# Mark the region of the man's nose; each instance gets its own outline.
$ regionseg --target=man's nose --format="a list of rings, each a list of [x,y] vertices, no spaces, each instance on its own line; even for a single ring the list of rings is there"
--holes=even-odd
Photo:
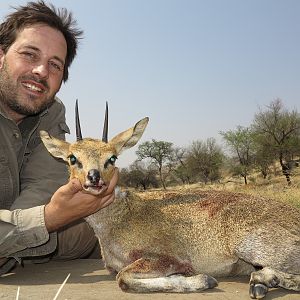
[[[37,75],[41,78],[48,78],[49,74],[49,68],[48,63],[41,63],[37,64],[37,65],[33,67],[32,72],[33,74]]]

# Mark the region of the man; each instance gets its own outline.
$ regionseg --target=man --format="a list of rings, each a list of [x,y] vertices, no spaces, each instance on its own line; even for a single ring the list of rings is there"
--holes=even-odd
[[[68,177],[66,165],[49,155],[39,136],[40,130],[45,130],[53,136],[63,139],[69,131],[65,121],[65,107],[55,96],[63,82],[68,79],[68,69],[76,54],[78,40],[83,32],[75,28],[75,22],[66,10],[57,10],[51,5],[47,6],[43,1],[37,1],[20,7],[10,14],[0,26],[0,267],[0,274],[8,271],[18,261],[25,258],[35,261],[42,261],[46,259],[69,259],[90,257],[98,253],[99,246],[93,232],[82,218],[110,204],[114,198],[114,188],[119,174],[115,174],[106,192],[99,197],[83,193],[80,183],[75,179],[66,184]]]

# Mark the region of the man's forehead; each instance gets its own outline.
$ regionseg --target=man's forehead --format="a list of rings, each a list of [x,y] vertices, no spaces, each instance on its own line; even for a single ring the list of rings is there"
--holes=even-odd
[[[59,30],[46,24],[32,24],[34,25],[30,25],[26,26],[19,30],[19,35],[31,35],[32,33],[39,34],[40,34],[46,37],[49,37],[50,35],[56,38],[58,38],[66,42],[63,33]],[[32,38],[36,37],[33,34]]]
[[[19,47],[26,47],[41,51],[43,47],[44,48],[53,52],[59,52],[60,56],[64,56],[65,57],[60,57],[61,59],[65,58],[67,50],[67,44],[65,39],[63,35],[60,31],[45,24],[36,24],[34,25],[29,25],[21,29],[20,30],[17,35],[14,44]],[[59,53],[53,53],[56,55]]]

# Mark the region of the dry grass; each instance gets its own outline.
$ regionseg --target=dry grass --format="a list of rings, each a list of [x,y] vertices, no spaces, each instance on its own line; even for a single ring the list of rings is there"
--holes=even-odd
[[[276,199],[300,208],[300,175],[292,176],[292,185],[288,186],[286,181],[284,177],[280,176],[270,179],[271,180],[256,179],[254,183],[251,183],[247,185],[242,185],[234,184],[230,187],[227,187],[227,189],[240,192],[247,193],[254,195],[263,196],[261,197]]]
[[[247,185],[245,185],[239,181],[229,181],[225,183],[213,184],[196,184],[172,187],[170,187],[165,191],[162,189],[154,189],[143,192],[138,193],[141,198],[150,200],[153,199],[168,198],[173,196],[184,195],[188,193],[197,193],[204,190],[221,190],[244,193],[254,195],[260,196],[265,198],[269,198],[276,199],[283,202],[288,203],[296,207],[300,208],[300,175],[292,177],[293,183],[291,186],[287,186],[287,184],[284,177],[276,177],[270,180],[256,179],[255,182],[251,182]]]

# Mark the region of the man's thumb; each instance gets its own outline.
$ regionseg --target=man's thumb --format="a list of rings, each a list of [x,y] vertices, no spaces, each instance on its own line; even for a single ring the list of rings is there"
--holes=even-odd
[[[69,194],[74,194],[83,189],[82,188],[80,181],[78,179],[74,178],[75,179],[72,179],[65,185],[61,187],[61,192]]]

